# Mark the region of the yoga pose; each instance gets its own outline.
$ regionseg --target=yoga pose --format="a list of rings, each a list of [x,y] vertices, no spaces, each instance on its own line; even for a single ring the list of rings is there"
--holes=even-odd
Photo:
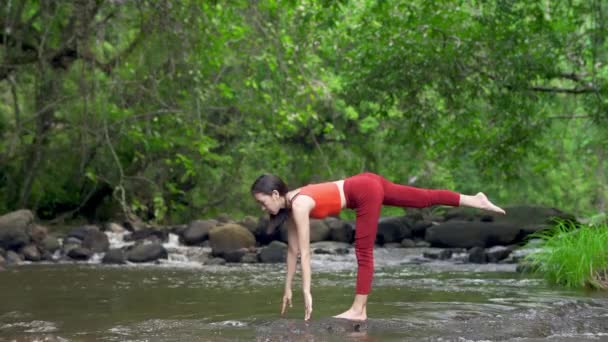
[[[302,278],[302,286],[305,308],[305,320],[310,319],[312,311],[310,254],[309,241],[310,231],[309,218],[323,218],[329,215],[336,215],[344,208],[354,209],[356,213],[355,234],[355,250],[358,266],[355,297],[351,308],[343,313],[333,317],[354,320],[367,320],[366,307],[368,295],[371,289],[374,268],[373,249],[382,205],[421,208],[437,205],[462,206],[477,208],[504,214],[506,212],[489,201],[485,194],[480,192],[473,196],[461,194],[447,190],[424,189],[392,183],[381,176],[373,173],[363,173],[342,180],[308,185],[289,191],[286,184],[277,176],[268,174],[258,177],[252,185],[251,192],[255,199],[270,216],[269,232],[275,229],[287,219],[288,245],[286,279],[281,314],[290,306],[292,297],[291,285],[296,268],[297,258],[300,254]]]

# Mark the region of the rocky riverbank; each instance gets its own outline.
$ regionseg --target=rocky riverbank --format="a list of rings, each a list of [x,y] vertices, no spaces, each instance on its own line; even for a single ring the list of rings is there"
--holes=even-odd
[[[282,227],[272,234],[266,234],[266,219],[248,216],[236,221],[223,216],[217,219],[196,220],[186,224],[160,227],[148,225],[136,226],[111,222],[95,225],[86,225],[65,229],[50,228],[39,223],[30,210],[19,210],[0,217],[0,269],[24,262],[58,262],[62,261],[85,262],[97,261],[110,264],[141,263],[151,263],[168,258],[167,242],[174,241],[173,246],[186,246],[207,251],[198,255],[194,261],[204,265],[230,263],[276,263],[286,261],[286,228]],[[518,248],[529,234],[548,228],[555,218],[575,220],[573,216],[553,208],[534,206],[514,206],[506,208],[508,214],[504,216],[457,208],[447,209],[443,215],[429,214],[425,211],[408,210],[408,215],[382,218],[379,223],[376,242],[379,247],[392,248],[418,248],[431,247],[422,252],[421,261],[439,259],[475,263],[516,263],[524,253],[518,253]],[[356,226],[351,222],[332,217],[322,220],[311,220],[311,247],[314,254],[346,254],[352,251]]]

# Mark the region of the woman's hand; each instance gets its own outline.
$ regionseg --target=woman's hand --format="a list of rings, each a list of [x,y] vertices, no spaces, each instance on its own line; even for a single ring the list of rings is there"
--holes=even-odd
[[[306,320],[310,320],[311,314],[313,310],[312,306],[313,302],[312,300],[312,296],[310,292],[304,292],[304,299],[305,311],[305,315],[304,319]]]
[[[285,311],[286,313],[287,306],[288,304],[291,309],[292,305],[292,293],[291,289],[286,289],[283,297],[282,304],[281,315],[284,315]]]

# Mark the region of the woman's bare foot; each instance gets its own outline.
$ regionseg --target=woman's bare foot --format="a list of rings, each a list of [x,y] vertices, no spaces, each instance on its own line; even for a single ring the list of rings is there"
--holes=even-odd
[[[489,200],[485,194],[480,192],[473,196],[469,195],[461,195],[460,200],[460,206],[464,206],[486,210],[502,214],[505,214],[505,211],[501,208],[495,205],[491,202]]]
[[[357,312],[351,308],[345,312],[339,315],[333,316],[335,318],[345,319],[349,320],[358,321],[365,321],[367,318],[365,313],[363,312]]]
[[[479,208],[482,209],[495,212],[502,214],[505,214],[505,211],[501,208],[495,205],[490,201],[489,200],[485,194],[481,192],[480,192],[475,195],[475,197],[479,202]]]

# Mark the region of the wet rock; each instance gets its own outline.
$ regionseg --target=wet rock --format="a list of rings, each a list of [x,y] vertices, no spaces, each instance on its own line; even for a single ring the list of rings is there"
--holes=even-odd
[[[416,247],[416,245],[414,241],[406,238],[401,241],[401,246],[404,248],[411,248]]]
[[[325,219],[325,224],[329,227],[330,233],[329,239],[332,241],[350,243],[354,242],[354,228],[352,224],[341,220],[337,218],[333,217],[329,217]]]
[[[86,248],[90,250],[94,253],[100,253],[104,252],[108,250],[110,245],[108,238],[106,234],[100,231],[90,231],[85,237],[82,243],[82,247]]]
[[[77,248],[81,247],[81,244],[69,243],[65,243],[65,241],[61,248],[63,256],[64,255],[68,255],[71,250]]]
[[[273,230],[269,231],[269,220],[268,216],[264,216],[260,218],[259,227],[255,236],[260,245],[264,245],[268,244],[273,241],[277,240],[282,241],[283,237],[287,238],[287,224],[286,222],[277,227]]]
[[[313,319],[307,322],[301,319],[280,319],[263,326],[258,326],[257,337],[257,341],[323,341],[356,340],[357,334],[363,334],[362,337],[366,337],[365,334],[368,330],[369,321],[362,322],[331,318],[322,318],[318,319]]]
[[[485,250],[486,258],[487,262],[492,263],[496,263],[508,257],[511,253],[513,249],[509,247],[501,246],[495,246]]]
[[[36,262],[42,260],[41,255],[36,245],[31,244],[22,248],[20,252],[24,257],[25,260],[30,261]]]
[[[396,217],[388,217],[380,219],[378,225],[378,231],[376,237],[376,244],[383,245],[389,243],[395,242],[400,243],[404,238],[408,238],[412,237],[410,226],[410,221],[404,216],[398,216]]]
[[[243,248],[248,248],[255,247],[255,243],[256,243],[254,235],[244,227],[237,224],[228,224],[216,227],[210,230],[209,235],[209,239],[211,246],[213,256],[221,256],[225,253]]]
[[[28,226],[33,223],[34,217],[33,213],[29,210],[22,209],[24,210],[19,210],[0,216],[0,229],[2,228],[11,227],[24,228]]]
[[[40,245],[42,248],[44,250],[52,253],[61,248],[61,245],[57,237],[53,235],[49,235],[44,238]]]
[[[133,262],[139,263],[155,261],[159,259],[165,259],[169,256],[166,250],[160,243],[147,243],[145,244],[138,244],[129,249],[127,253],[127,260]]]
[[[126,262],[126,256],[125,252],[121,249],[116,248],[118,249],[111,249],[106,252],[102,260],[102,263],[107,264],[125,264]]]
[[[89,249],[81,247],[75,247],[77,248],[73,248],[68,251],[67,256],[75,260],[88,260],[93,254],[93,252]]]
[[[441,247],[454,247],[469,248],[477,246],[480,247],[490,247],[496,245],[506,245],[515,243],[523,238],[521,226],[506,223],[484,222],[450,221],[431,227],[426,230],[425,240],[431,243],[432,246]]]
[[[23,261],[22,257],[14,251],[10,250],[6,252],[5,259],[5,263],[8,265],[17,264],[21,264]]]
[[[278,241],[272,241],[268,246],[264,248],[260,251],[259,258],[260,262],[265,263],[281,263],[286,261],[287,249],[288,248],[286,244],[282,242]]]
[[[415,247],[422,248],[426,248],[431,246],[432,245],[428,242],[423,240],[419,241],[418,240],[415,244]]]
[[[28,210],[19,210],[2,216],[0,216],[0,248],[17,250],[26,245],[30,242],[30,238],[27,232],[28,226],[32,223],[34,218],[32,212]]]
[[[468,251],[469,255],[468,257],[468,261],[472,263],[486,263],[487,261],[485,251],[482,247],[473,247]]]
[[[105,230],[114,233],[122,233],[126,232],[126,229],[122,226],[119,224],[112,222],[111,222],[107,224]]]
[[[124,238],[125,241],[134,241],[147,240],[160,242],[164,242],[168,241],[168,231],[154,228],[141,228],[143,229],[137,230],[126,236]]]
[[[93,225],[87,225],[83,226],[77,227],[69,231],[70,232],[66,235],[66,239],[72,237],[76,238],[82,241],[84,240],[86,236],[92,232],[99,232],[100,230],[99,226]]]
[[[185,232],[188,228],[188,225],[182,224],[180,225],[174,225],[167,227],[168,232],[176,235],[180,237],[182,237],[181,238],[183,242],[183,236]]]
[[[183,232],[182,238],[185,244],[190,245],[196,245],[208,239],[210,230],[218,225],[218,221],[214,220],[197,220],[190,223],[187,229]]]
[[[224,252],[222,255],[222,258],[227,261],[225,262],[232,263],[237,263],[241,262],[241,259],[248,253],[248,249],[246,248],[241,248],[236,250]]]
[[[63,241],[63,246],[68,245],[80,245],[82,244],[82,240],[75,237],[65,237]]]
[[[259,227],[259,221],[256,217],[250,216],[246,216],[241,219],[238,223],[248,229],[252,234],[256,235],[257,231]]]
[[[222,258],[211,258],[206,261],[205,265],[223,265],[227,262]]]
[[[43,250],[41,254],[41,256],[42,260],[47,261],[55,261],[54,256],[51,252],[44,250]]]
[[[451,249],[443,249],[441,250],[437,250],[427,251],[423,252],[423,257],[430,259],[443,260],[447,260],[451,259],[453,254],[454,254],[455,250]]]
[[[48,228],[45,227],[40,225],[33,225],[29,226],[27,230],[26,230],[30,238],[33,242],[37,244],[41,244],[48,234]]]
[[[248,264],[254,263],[258,263],[258,254],[249,252],[244,255],[243,256],[240,261],[242,263],[250,263]]]
[[[388,249],[395,248],[402,248],[404,247],[400,244],[402,243],[394,242],[390,242],[392,243],[387,243],[382,247],[386,248],[390,248]]]
[[[425,235],[426,229],[433,226],[433,223],[430,221],[417,221],[412,225],[411,230],[412,236],[420,238],[423,238]]]

